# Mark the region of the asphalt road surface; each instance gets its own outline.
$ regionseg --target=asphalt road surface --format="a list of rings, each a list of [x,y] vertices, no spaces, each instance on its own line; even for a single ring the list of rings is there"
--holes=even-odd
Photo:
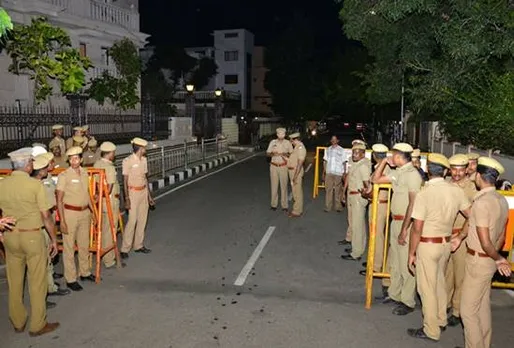
[[[305,183],[305,215],[298,219],[290,219],[283,213],[270,211],[268,169],[264,157],[257,156],[160,198],[157,209],[150,213],[146,245],[154,251],[149,255],[131,254],[125,269],[104,271],[101,285],[84,284],[85,291],[57,299],[57,308],[48,311],[48,321],[60,321],[61,329],[36,339],[26,334],[15,334],[8,321],[6,283],[0,284],[0,348],[100,347],[206,348],[213,347],[241,348],[384,347],[452,347],[462,343],[462,328],[449,328],[438,343],[420,341],[406,336],[406,328],[421,326],[421,314],[419,310],[405,317],[391,315],[392,307],[375,303],[370,311],[364,309],[364,278],[357,273],[362,269],[360,263],[340,260],[342,249],[336,243],[346,231],[346,213],[323,213],[323,192],[317,200],[311,200],[312,172],[307,173]],[[513,298],[501,290],[495,290],[493,296],[494,346],[501,347],[514,340]],[[249,260],[257,261],[246,268],[248,276],[241,274]],[[253,253],[256,249],[262,251],[258,257]],[[242,286],[233,285],[237,280]]]

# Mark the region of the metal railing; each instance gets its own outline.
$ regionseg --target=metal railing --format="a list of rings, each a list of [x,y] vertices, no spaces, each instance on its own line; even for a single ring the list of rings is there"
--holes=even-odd
[[[228,154],[228,141],[224,139],[223,140],[215,139],[202,139],[201,142],[184,142],[183,144],[170,146],[156,147],[147,151],[148,173],[149,178],[157,179],[165,177],[174,171],[180,170],[184,170]],[[122,171],[122,162],[123,158],[118,158],[116,161],[117,170],[121,181]]]

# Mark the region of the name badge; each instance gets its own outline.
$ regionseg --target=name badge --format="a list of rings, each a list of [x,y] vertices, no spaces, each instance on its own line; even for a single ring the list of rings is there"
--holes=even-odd
[[[76,179],[72,179],[71,182],[74,183],[80,183],[80,180]]]
[[[132,165],[132,168],[138,168],[139,166],[139,164],[136,164]]]

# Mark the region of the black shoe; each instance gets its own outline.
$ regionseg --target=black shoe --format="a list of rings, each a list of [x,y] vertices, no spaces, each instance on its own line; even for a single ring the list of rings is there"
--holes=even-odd
[[[124,252],[120,252],[120,255],[121,259],[127,259],[129,258],[129,254]]]
[[[387,295],[382,302],[384,304],[389,304],[400,305],[400,302],[397,301],[393,299]]]
[[[67,283],[67,287],[73,291],[82,291],[83,289],[83,287],[77,282],[73,282],[71,283]]]
[[[363,276],[366,276],[366,272],[367,274],[366,270],[363,270],[359,271],[359,274]]]
[[[445,326],[440,326],[440,328],[441,332],[445,332],[447,327]]]
[[[83,281],[87,281],[94,282],[96,281],[96,277],[93,275],[91,274],[87,276],[80,276],[80,280]]]
[[[349,245],[352,243],[346,240],[341,240],[337,242],[339,246],[340,245]]]
[[[53,279],[59,279],[63,278],[63,274],[57,273],[53,273]]]
[[[343,260],[356,261],[360,261],[361,259],[361,257],[353,258],[355,257],[353,257],[349,254],[344,254],[340,256]]]
[[[46,301],[46,309],[51,309],[56,307],[56,303],[48,301]]]
[[[460,318],[453,315],[451,315],[448,319],[448,323],[447,325],[451,327],[455,327],[459,325],[461,325],[461,320]]]
[[[352,250],[351,246],[347,248],[344,250],[344,251],[349,254],[353,253],[352,252]]]
[[[365,269],[367,266],[367,262],[363,262],[362,265]]]
[[[398,306],[393,309],[392,313],[399,316],[403,316],[412,313],[414,310],[414,308],[409,307],[403,303],[400,303]]]
[[[63,289],[59,288],[54,292],[48,293],[47,296],[64,296],[69,294],[72,292],[68,289]]]
[[[140,253],[147,254],[151,253],[151,250],[143,246],[143,247],[137,250],[135,250],[136,253]]]
[[[418,328],[420,329],[407,329],[407,334],[412,337],[422,339],[429,339],[427,340],[437,341],[427,336],[424,331],[423,328]]]
[[[275,211],[277,210],[277,207],[270,207],[270,210]]]

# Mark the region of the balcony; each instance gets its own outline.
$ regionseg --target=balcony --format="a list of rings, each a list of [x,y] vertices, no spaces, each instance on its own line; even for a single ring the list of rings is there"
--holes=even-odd
[[[115,26],[119,26],[134,32],[139,32],[139,14],[136,9],[128,10],[109,4],[94,0],[40,0],[57,8],[58,12],[72,16],[110,24]]]

